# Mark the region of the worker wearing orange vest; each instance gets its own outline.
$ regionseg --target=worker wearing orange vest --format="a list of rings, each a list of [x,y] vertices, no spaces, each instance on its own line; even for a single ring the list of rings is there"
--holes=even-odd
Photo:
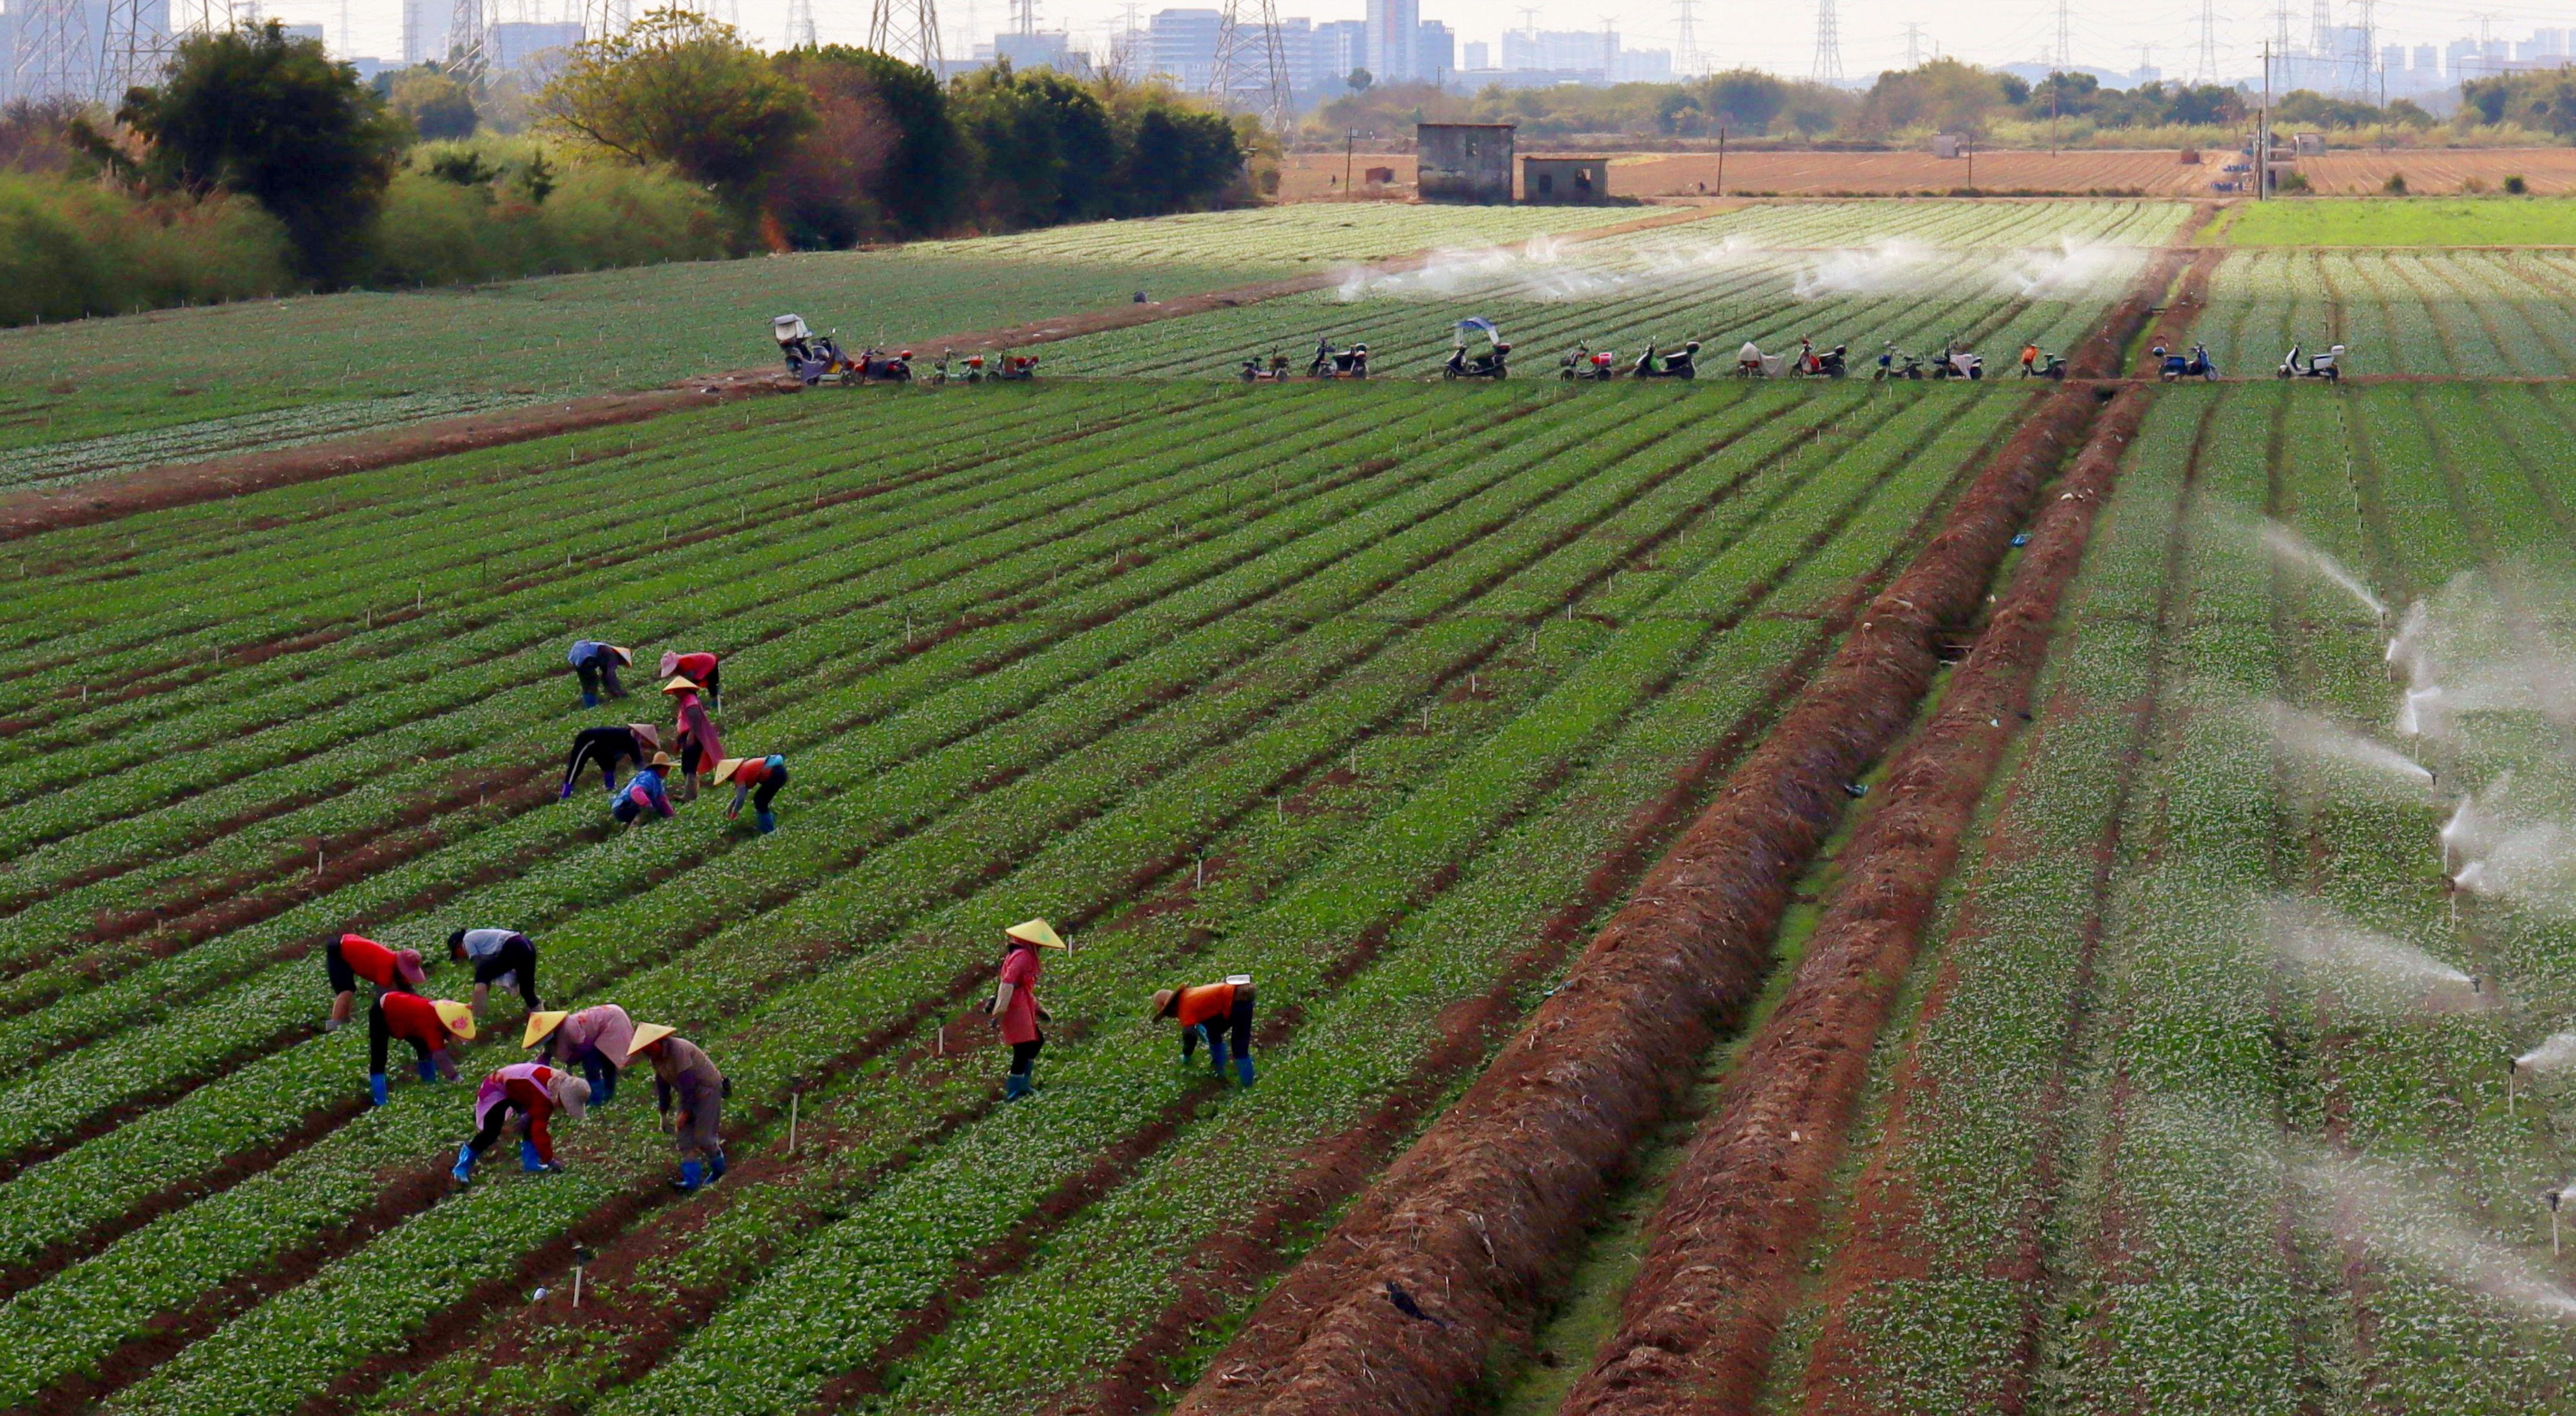
[[[373,1105],[384,1106],[388,1099],[387,1064],[391,1040],[398,1038],[410,1043],[417,1054],[417,1073],[424,1083],[456,1078],[457,1070],[450,1054],[451,1042],[472,1040],[476,1032],[471,1011],[464,1003],[430,999],[407,993],[389,993],[379,996],[370,1008],[370,1092]]]
[[[1231,1048],[1239,1085],[1249,1089],[1255,1082],[1255,1069],[1251,1053],[1251,1033],[1254,1014],[1255,992],[1249,975],[1238,975],[1219,983],[1156,991],[1153,996],[1151,1018],[1176,1020],[1181,1029],[1182,1058],[1189,1061],[1202,1035],[1208,1043],[1213,1070],[1222,1078]]]
[[[355,981],[362,976],[384,991],[415,993],[426,983],[421,954],[416,949],[390,949],[358,934],[342,934],[324,945],[325,974],[335,998],[323,1029],[329,1033],[346,1024],[353,1012]]]
[[[789,781],[784,755],[772,754],[764,757],[725,759],[717,763],[710,780],[718,787],[731,783],[738,787],[727,815],[728,820],[737,819],[747,796],[751,797],[757,829],[762,835],[775,831],[776,819],[771,807],[776,795]]]

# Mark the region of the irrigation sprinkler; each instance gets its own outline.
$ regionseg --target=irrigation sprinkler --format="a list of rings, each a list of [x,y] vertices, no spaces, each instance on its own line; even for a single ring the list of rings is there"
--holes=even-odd
[[[586,1246],[576,1245],[573,1250],[574,1266],[574,1278],[571,1305],[576,1310],[580,1307],[586,1266],[597,1258],[595,1251]]]
[[[1205,875],[1205,858],[1203,853],[1197,857],[1194,884],[1194,890],[1203,890]]]
[[[935,1056],[944,1059],[945,1052],[944,1041],[944,1023],[936,1029]]]
[[[2513,1119],[2515,1108],[2519,1063],[2518,1059],[2508,1056],[2508,1085],[2507,1089],[2508,1105],[2508,1120]]]
[[[787,1148],[790,1155],[797,1151],[797,1137],[801,1108],[801,1091],[791,1092],[791,1121]]]
[[[2543,1198],[2550,1211],[2552,1236],[2553,1258],[2559,1257],[2561,1253],[2560,1217],[2563,1195],[2563,1189],[2552,1189],[2544,1194]]]

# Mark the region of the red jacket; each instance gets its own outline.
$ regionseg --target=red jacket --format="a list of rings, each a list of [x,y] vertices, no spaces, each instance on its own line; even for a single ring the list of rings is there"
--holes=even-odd
[[[552,1164],[555,1158],[548,1124],[556,1104],[551,1089],[555,1072],[544,1064],[521,1063],[486,1074],[479,1089],[474,1116],[476,1126],[481,1128],[493,1107],[505,1100],[518,1106],[529,1118],[528,1135],[542,1163]]]
[[[767,757],[745,759],[733,772],[730,781],[741,786],[757,786],[768,780],[770,773]]]
[[[409,992],[412,985],[401,979],[398,959],[394,951],[360,935],[344,933],[339,940],[342,959],[357,976],[370,980],[381,988]]]
[[[719,660],[715,654],[701,651],[682,654],[677,657],[674,673],[703,685],[709,676],[718,670]]]
[[[1237,986],[1227,983],[1182,988],[1177,995],[1176,1006],[1179,1026],[1185,1029],[1215,1019],[1225,1018],[1231,1013]]]
[[[1000,981],[1013,984],[1013,993],[1005,1008],[1001,1023],[1003,1042],[1014,1045],[1036,1041],[1040,1038],[1037,1015],[1039,1006],[1035,991],[1042,969],[1038,948],[1023,943],[1010,949],[1000,973]]]
[[[433,1050],[446,1048],[453,1036],[429,999],[411,993],[387,993],[380,998],[389,1034],[395,1038],[419,1043]]]

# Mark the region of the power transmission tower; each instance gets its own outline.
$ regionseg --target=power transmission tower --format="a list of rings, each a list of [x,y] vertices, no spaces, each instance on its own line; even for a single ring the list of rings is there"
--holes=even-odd
[[[2276,32],[2273,42],[2273,54],[2277,57],[2286,57],[2290,49],[2290,12],[2288,0],[2280,0],[2275,9]]]
[[[2310,51],[2313,56],[2320,58],[2330,58],[2332,49],[2332,27],[2331,0],[2312,0],[2312,33]]]
[[[1838,24],[1834,0],[1818,0],[1815,49],[1810,79],[1818,84],[1838,84],[1843,76],[1839,51]]]
[[[1261,93],[1264,121],[1275,131],[1286,133],[1294,114],[1294,102],[1282,45],[1275,0],[1226,0],[1220,20],[1208,93],[1220,106],[1230,112],[1244,93]]]
[[[2200,38],[2191,81],[2197,84],[2215,83],[2218,77],[2214,35],[2214,0],[2202,0],[2200,19]]]
[[[102,105],[116,106],[130,88],[154,84],[175,54],[176,42],[172,35],[167,6],[160,0],[110,0],[105,17],[105,34],[101,50],[96,97]],[[343,6],[343,44],[346,48],[346,10]]]
[[[83,92],[89,38],[86,17],[79,0],[31,0],[16,12],[10,93],[17,98],[38,100],[79,96]]]
[[[936,77],[942,77],[942,49],[935,0],[875,0],[870,26],[868,48],[916,64]]]
[[[1921,42],[1923,30],[1919,23],[1909,23],[1903,28],[1906,48],[1906,68],[1910,70],[1921,67]]]
[[[1703,68],[1696,38],[1696,0],[1673,0],[1675,19],[1675,62],[1678,73],[1697,76]]]
[[[818,46],[819,42],[812,0],[789,0],[786,28],[786,38],[789,48],[805,48]]]
[[[2058,0],[2057,15],[2056,58],[2055,67],[2062,72],[2072,68],[2070,29],[2070,0]]]
[[[448,72],[469,85],[478,84],[486,76],[489,60],[489,29],[483,0],[453,0],[447,34]]]
[[[2367,101],[2371,95],[2373,69],[2377,56],[2374,0],[2354,0],[2357,19],[2356,51],[2353,56],[2351,88],[2355,96]]]

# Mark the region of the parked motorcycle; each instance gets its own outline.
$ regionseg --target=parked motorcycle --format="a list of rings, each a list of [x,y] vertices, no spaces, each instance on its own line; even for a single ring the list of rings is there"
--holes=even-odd
[[[1645,351],[1630,368],[1631,377],[1639,379],[1655,379],[1664,378],[1692,380],[1696,377],[1695,357],[1700,347],[1698,340],[1687,341],[1682,352],[1658,357],[1654,344],[1650,341]]]

